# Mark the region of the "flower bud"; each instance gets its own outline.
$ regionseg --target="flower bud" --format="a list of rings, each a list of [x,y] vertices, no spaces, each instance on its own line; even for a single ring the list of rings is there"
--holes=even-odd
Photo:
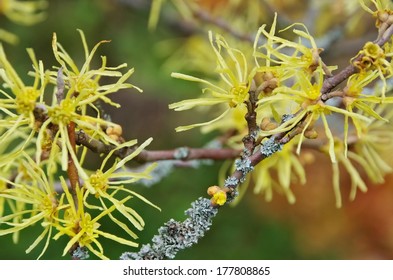
[[[312,129],[308,130],[307,129],[304,133],[304,136],[309,139],[316,139],[318,136],[318,134],[316,130]]]
[[[278,125],[274,122],[271,121],[270,118],[266,117],[264,118],[263,118],[260,124],[260,128],[265,131],[273,130],[274,129],[278,127]]]
[[[216,193],[222,189],[218,186],[212,186],[210,187],[209,187],[207,191],[208,195],[212,196]]]

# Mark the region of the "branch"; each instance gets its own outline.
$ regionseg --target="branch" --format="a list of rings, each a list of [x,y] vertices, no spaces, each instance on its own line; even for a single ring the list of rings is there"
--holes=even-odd
[[[121,259],[155,259],[174,258],[178,251],[189,247],[196,243],[210,227],[212,218],[217,214],[218,205],[206,199],[200,198],[193,203],[193,208],[185,212],[191,217],[182,222],[177,222],[172,219],[159,229],[159,234],[153,237],[152,241],[153,245],[143,245],[140,251],[136,253],[131,253],[127,252],[122,254]],[[250,91],[250,99],[246,102],[247,108],[247,113],[245,116],[248,128],[248,134],[243,138],[244,152],[240,158],[235,161],[236,170],[226,180],[223,189],[226,193],[228,202],[236,196],[238,185],[245,180],[245,176],[254,169],[255,166],[268,157],[281,150],[283,146],[292,140],[296,135],[302,131],[301,127],[307,117],[307,115],[296,124],[294,128],[287,132],[274,135],[259,145],[255,139],[256,133],[259,129],[256,123],[256,102],[257,96]],[[328,95],[334,88],[358,70],[352,65],[350,65],[337,74],[325,80],[320,93],[320,98],[322,102],[338,94],[333,94]],[[208,22],[215,24],[240,39],[241,34],[231,30],[229,25],[211,18],[209,14],[206,14],[201,11],[194,11],[194,15]],[[389,27],[375,42],[381,46],[389,40],[393,33],[393,28]],[[179,149],[170,151],[160,151],[159,157],[163,158],[165,153],[170,157],[174,156],[175,151],[179,152]],[[189,150],[185,147],[184,154],[185,159],[189,156]],[[363,56],[359,55],[353,61],[359,61]],[[153,156],[154,152],[143,151]],[[287,117],[283,118],[283,122],[288,121]]]
[[[247,106],[247,112],[245,116],[248,128],[248,134],[243,138],[243,142],[245,150],[245,154],[248,156],[252,154],[255,148],[257,135],[258,135],[259,128],[256,122],[257,117],[256,110],[257,106],[258,96],[257,92],[254,90],[250,90],[249,93],[249,100],[245,102]]]
[[[71,189],[71,193],[73,197],[75,204],[75,208],[78,209],[77,196],[76,190],[80,185],[79,174],[75,163],[71,155],[71,151],[76,155],[76,137],[75,130],[76,126],[75,122],[71,122],[67,125],[68,139],[71,145],[72,151],[68,150],[67,155],[68,153],[67,173]],[[57,74],[57,90],[55,95],[57,100],[57,103],[60,104],[64,98],[64,92],[65,84],[63,76],[63,71],[60,67]],[[79,242],[76,242],[69,251],[73,259],[78,260],[76,259],[81,259],[82,255],[78,254],[81,252]],[[75,233],[79,232],[79,227],[74,229]]]
[[[71,156],[70,152],[68,152],[68,164],[67,173],[69,180],[72,192],[75,200],[76,198],[76,188],[80,185],[78,171],[74,162]],[[71,122],[67,127],[68,134],[69,138],[74,154],[76,153],[76,140],[75,127],[75,123]]]
[[[181,223],[172,219],[171,219],[158,229],[158,235],[155,235],[152,240],[152,245],[148,244],[141,247],[140,251],[136,253],[128,252],[123,253],[119,258],[123,260],[152,260],[173,259],[178,252],[179,251],[190,247],[198,242],[198,240],[204,236],[205,232],[209,230],[212,223],[212,218],[216,216],[218,212],[218,209],[211,206],[210,200],[203,198],[199,198],[191,204],[193,206],[184,212],[189,217]]]
[[[171,150],[162,150],[154,151],[144,150],[134,158],[134,161],[141,163],[153,162],[163,160],[181,160],[185,161],[199,159],[225,160],[237,158],[240,154],[239,150],[227,148],[216,149],[208,148],[194,148],[183,147]],[[94,152],[107,154],[116,147],[114,145],[106,144],[98,140],[92,138],[81,130],[76,132],[76,142],[78,145],[82,145]],[[133,152],[137,148],[134,146],[115,151],[114,155],[120,158],[124,158]]]
[[[253,170],[256,165],[266,158],[281,150],[284,145],[292,140],[297,135],[301,132],[302,123],[307,119],[307,115],[302,119],[289,131],[271,136],[268,140],[262,143],[258,151],[250,154],[243,155],[241,160],[238,159],[235,163],[236,170],[226,179],[224,186],[224,190],[226,187],[227,197],[229,198],[229,202],[235,197],[237,193],[236,189],[238,185],[244,181],[247,174]],[[337,74],[326,79],[323,84],[320,94],[320,101],[325,102],[330,98],[339,95],[340,92],[329,94],[335,87],[358,71],[353,62],[360,61],[364,55],[359,54],[350,65]],[[248,125],[248,135],[243,140],[246,151],[253,151],[256,147],[256,143],[251,141],[253,133],[255,133],[253,119],[252,117],[255,113],[256,107],[252,106],[252,99],[250,95],[250,101],[247,102],[247,107],[248,111],[245,117]],[[393,37],[393,24],[387,28],[378,37],[378,38],[373,42],[381,47]]]
[[[331,77],[327,78],[324,82],[322,87],[321,92],[322,97],[333,90],[337,85],[344,81],[352,75],[359,71],[358,70],[354,65],[354,62],[359,61],[361,60],[364,55],[359,54],[355,59],[354,59],[352,64],[348,66],[337,74]],[[393,25],[392,25],[384,31],[374,42],[376,44],[380,46],[381,47],[389,40],[390,40],[393,34]],[[321,100],[326,101],[326,98]]]

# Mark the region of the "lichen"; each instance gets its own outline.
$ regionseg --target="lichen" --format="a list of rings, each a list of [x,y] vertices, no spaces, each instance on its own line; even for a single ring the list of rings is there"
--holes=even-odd
[[[182,160],[186,159],[189,156],[190,152],[189,148],[185,147],[179,147],[181,148],[177,148],[174,152],[174,155],[173,155],[175,159]]]
[[[78,246],[72,253],[72,257],[73,259],[84,260],[89,258],[90,256],[88,250],[84,247],[82,247]]]
[[[217,215],[218,209],[212,207],[210,200],[206,198],[200,198],[192,203],[192,207],[184,212],[189,217],[182,222],[171,219],[158,229],[158,235],[155,235],[152,240],[152,245],[148,244],[142,246],[139,252],[124,252],[119,258],[123,260],[135,260],[158,259],[173,259],[179,251],[190,247],[198,242],[198,240],[204,236],[205,232],[209,230],[212,223],[212,218]]]
[[[244,159],[237,159],[235,162],[235,164],[236,170],[241,171],[244,175],[252,171],[254,167],[252,166],[251,161],[250,159],[246,158]]]
[[[239,179],[235,178],[237,177],[230,176],[225,180],[224,185],[224,186],[229,187],[236,187],[239,183]]]
[[[277,152],[282,150],[283,144],[279,143],[272,137],[271,137],[261,145],[260,151],[264,156],[268,157],[272,155]]]

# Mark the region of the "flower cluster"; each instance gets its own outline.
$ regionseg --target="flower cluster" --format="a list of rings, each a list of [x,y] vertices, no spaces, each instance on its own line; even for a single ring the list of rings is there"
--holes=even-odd
[[[362,2],[362,7],[377,18],[376,25],[380,34],[375,42],[367,42],[364,47],[352,60],[355,69],[348,79],[345,87],[332,90],[325,89],[337,67],[326,65],[320,56],[324,49],[318,47],[316,41],[303,24],[296,23],[278,31],[276,14],[269,30],[265,24],[259,28],[253,45],[241,49],[230,45],[221,35],[208,32],[212,51],[215,57],[218,80],[199,78],[187,74],[172,73],[173,77],[199,83],[204,86],[201,97],[182,101],[171,104],[169,108],[179,111],[200,107],[216,106],[223,113],[208,122],[178,127],[176,131],[182,131],[201,126],[203,132],[219,129],[223,131],[235,130],[227,144],[238,149],[246,135],[252,131],[256,146],[253,152],[258,151],[264,156],[264,161],[255,167],[255,192],[265,192],[266,198],[271,199],[273,188],[283,190],[290,202],[294,202],[294,197],[290,189],[290,181],[297,177],[303,184],[306,180],[302,164],[297,157],[301,154],[302,145],[317,138],[319,142],[314,146],[329,156],[334,170],[333,183],[337,199],[337,206],[341,205],[338,180],[339,163],[343,165],[351,178],[353,183],[350,199],[354,198],[357,189],[366,190],[365,183],[356,171],[353,163],[360,164],[366,169],[364,159],[371,157],[372,172],[366,171],[375,182],[381,181],[375,170],[380,170],[383,175],[392,169],[380,159],[368,139],[375,137],[373,129],[369,129],[376,122],[385,122],[389,121],[379,108],[393,102],[392,97],[385,95],[388,91],[388,80],[393,74],[392,61],[393,41],[382,34],[393,27],[392,3],[388,1],[372,1],[377,11],[373,11]],[[251,131],[246,116],[254,112],[259,129]],[[382,87],[376,87],[372,94],[365,94],[365,89],[370,87],[378,79],[382,81]],[[255,107],[250,106],[250,96],[256,96]],[[278,181],[272,176],[278,173]]]
[[[178,127],[176,131],[184,131],[196,127],[209,125],[214,123],[226,116],[233,108],[241,108],[249,97],[248,92],[250,88],[252,79],[255,75],[254,68],[249,66],[245,56],[242,51],[235,48],[230,47],[224,38],[219,35],[213,37],[212,32],[209,32],[209,41],[216,57],[217,63],[216,72],[220,78],[220,82],[216,84],[209,81],[188,75],[177,73],[172,73],[172,77],[178,78],[190,81],[197,82],[207,85],[208,87],[203,89],[204,94],[209,96],[195,99],[186,100],[175,103],[169,105],[169,108],[178,111],[188,110],[197,106],[204,106],[225,105],[224,112],[214,119],[207,122],[191,125]]]
[[[138,146],[137,140],[126,141],[122,136],[122,127],[103,116],[99,103],[103,102],[116,107],[121,106],[110,99],[111,94],[123,89],[137,88],[127,81],[135,70],[126,68],[126,63],[113,67],[107,65],[107,57],[101,56],[101,66],[97,68],[91,67],[96,52],[100,45],[108,41],[101,41],[90,50],[88,46],[83,32],[79,30],[86,61],[79,67],[57,40],[56,34],[53,35],[52,48],[54,56],[58,64],[51,69],[45,69],[43,61],[38,61],[32,49],[27,49],[34,68],[28,73],[35,78],[32,84],[26,84],[20,77],[6,56],[3,48],[0,44],[0,76],[3,81],[3,86],[0,90],[0,219],[0,235],[13,234],[15,242],[21,230],[38,223],[42,226],[43,231],[25,252],[29,253],[45,239],[44,247],[38,257],[42,257],[52,239],[56,240],[63,236],[69,237],[64,253],[84,252],[88,250],[99,258],[107,258],[98,238],[103,237],[133,247],[139,246],[131,239],[136,239],[137,235],[130,227],[130,225],[141,231],[145,224],[144,220],[131,205],[132,198],[137,198],[154,207],[160,209],[145,198],[129,188],[129,184],[148,177],[155,164],[150,165],[141,172],[129,172],[125,165],[141,152],[153,140],[150,138]],[[90,170],[85,167],[87,148],[78,144],[76,136],[77,131],[82,131],[87,137],[110,147],[98,170]],[[124,231],[125,238],[100,230],[100,222],[105,216]],[[114,159],[114,154],[120,150],[128,152],[120,159]],[[68,180],[63,177],[66,171]],[[104,83],[102,77],[109,81]]]

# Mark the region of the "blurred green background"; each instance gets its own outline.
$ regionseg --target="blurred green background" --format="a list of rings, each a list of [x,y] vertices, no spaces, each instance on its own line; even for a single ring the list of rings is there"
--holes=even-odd
[[[173,112],[168,109],[169,103],[198,95],[199,89],[194,85],[169,78],[171,72],[162,66],[166,58],[160,50],[160,44],[180,35],[169,25],[159,24],[155,32],[147,31],[148,10],[134,9],[115,0],[50,0],[47,19],[43,22],[30,27],[19,26],[2,18],[0,24],[6,29],[13,32],[19,36],[21,42],[15,46],[5,45],[6,52],[10,60],[22,76],[32,67],[25,50],[28,46],[34,49],[38,58],[44,61],[44,66],[48,67],[54,63],[51,47],[52,34],[56,31],[58,40],[72,57],[83,59],[83,49],[77,29],[83,29],[90,47],[102,39],[112,41],[99,48],[98,53],[107,56],[109,65],[117,65],[125,62],[136,70],[130,81],[145,91],[141,94],[133,91],[124,91],[112,96],[114,100],[122,103],[121,109],[111,112],[112,119],[122,124],[127,138],[142,141],[151,136],[155,139],[149,149],[170,149],[182,146],[201,147],[215,135],[201,135],[198,130],[180,133],[173,131],[176,126],[197,121],[200,116],[187,112]],[[384,258],[390,255],[345,254],[342,245],[354,240],[350,230],[340,230],[340,226],[350,219],[346,208],[340,210],[334,209],[334,201],[326,184],[322,188],[320,196],[312,196],[319,191],[316,186],[309,186],[311,194],[300,199],[297,204],[290,206],[280,196],[275,196],[273,205],[265,202],[262,197],[255,197],[250,190],[242,201],[235,207],[223,207],[215,219],[211,229],[203,239],[195,246],[178,254],[176,259],[316,259],[365,258],[369,257]],[[179,168],[161,182],[149,188],[138,185],[133,186],[136,190],[161,208],[160,212],[135,200],[135,207],[145,220],[146,224],[145,230],[138,235],[140,244],[148,243],[161,225],[171,218],[185,220],[184,211],[190,207],[190,203],[201,196],[206,196],[206,187],[216,184],[220,163],[196,168]],[[42,230],[37,224],[34,228],[22,231],[19,244],[12,244],[11,236],[0,237],[0,259],[33,259],[37,257],[42,247],[36,249],[27,256],[24,252]],[[106,256],[116,260],[122,252],[137,250],[102,239]],[[43,259],[61,259],[61,253],[68,240],[64,237],[58,241],[52,242]],[[325,188],[328,194],[328,205],[321,209],[317,201],[308,208],[311,200],[316,201],[326,194]],[[111,224],[102,223],[102,228],[112,232]],[[332,232],[339,232],[325,239],[322,237]],[[361,246],[362,239],[351,247]],[[100,63],[98,54],[96,62]],[[315,230],[298,230],[311,228]],[[69,259],[69,255],[62,258]]]

